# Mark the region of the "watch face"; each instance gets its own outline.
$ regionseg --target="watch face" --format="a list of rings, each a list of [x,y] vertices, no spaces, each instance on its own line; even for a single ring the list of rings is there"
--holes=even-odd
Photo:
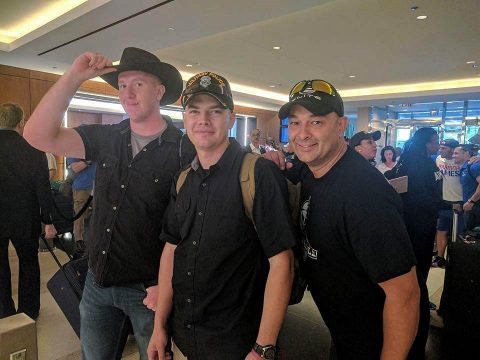
[[[264,351],[264,358],[268,360],[274,360],[275,358],[275,349],[273,348],[269,348]]]

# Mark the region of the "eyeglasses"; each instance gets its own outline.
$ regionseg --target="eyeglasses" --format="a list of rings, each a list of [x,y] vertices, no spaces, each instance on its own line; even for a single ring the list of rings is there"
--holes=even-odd
[[[292,89],[289,94],[290,98],[291,97],[303,91],[307,88],[311,88],[314,91],[322,92],[330,95],[333,96],[336,92],[332,85],[322,80],[305,80],[298,82]]]

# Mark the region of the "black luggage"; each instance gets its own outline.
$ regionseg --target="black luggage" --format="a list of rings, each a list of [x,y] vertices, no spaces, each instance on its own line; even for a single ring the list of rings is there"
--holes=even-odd
[[[55,261],[60,268],[47,283],[47,288],[77,335],[80,339],[80,312],[79,307],[88,270],[88,257],[86,256],[74,260],[68,253],[70,260],[63,266],[42,234],[42,239]],[[126,317],[121,329],[118,332],[118,342],[116,352],[115,360],[121,360],[123,351],[129,335],[133,333],[131,323],[128,317]]]
[[[448,261],[445,274],[444,303],[444,339],[445,349],[451,359],[470,359],[472,355],[479,353],[477,349],[480,335],[480,240],[462,235],[453,237],[452,233],[452,241],[448,249]]]
[[[57,264],[60,268],[47,283],[47,287],[49,291],[74,330],[78,337],[80,337],[80,319],[79,306],[88,269],[88,260],[86,256],[75,260],[71,260],[62,266],[52,249],[42,236],[45,244]]]

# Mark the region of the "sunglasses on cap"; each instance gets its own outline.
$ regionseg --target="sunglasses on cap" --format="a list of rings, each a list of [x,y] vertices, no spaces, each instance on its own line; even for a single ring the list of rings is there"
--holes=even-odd
[[[322,80],[304,80],[297,83],[290,91],[289,96],[291,97],[307,89],[312,89],[313,91],[322,92],[327,94],[333,96],[336,92],[332,85]]]

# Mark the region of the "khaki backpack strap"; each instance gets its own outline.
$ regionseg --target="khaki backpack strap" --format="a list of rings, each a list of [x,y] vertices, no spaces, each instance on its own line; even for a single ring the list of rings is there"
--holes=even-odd
[[[252,153],[245,153],[243,160],[240,175],[240,183],[245,211],[248,218],[254,223],[253,218],[253,205],[255,194],[255,178],[254,174],[255,168],[255,164],[260,156]]]
[[[191,169],[190,165],[189,167],[188,167],[180,173],[176,184],[176,193],[178,194],[185,181],[187,176]]]

